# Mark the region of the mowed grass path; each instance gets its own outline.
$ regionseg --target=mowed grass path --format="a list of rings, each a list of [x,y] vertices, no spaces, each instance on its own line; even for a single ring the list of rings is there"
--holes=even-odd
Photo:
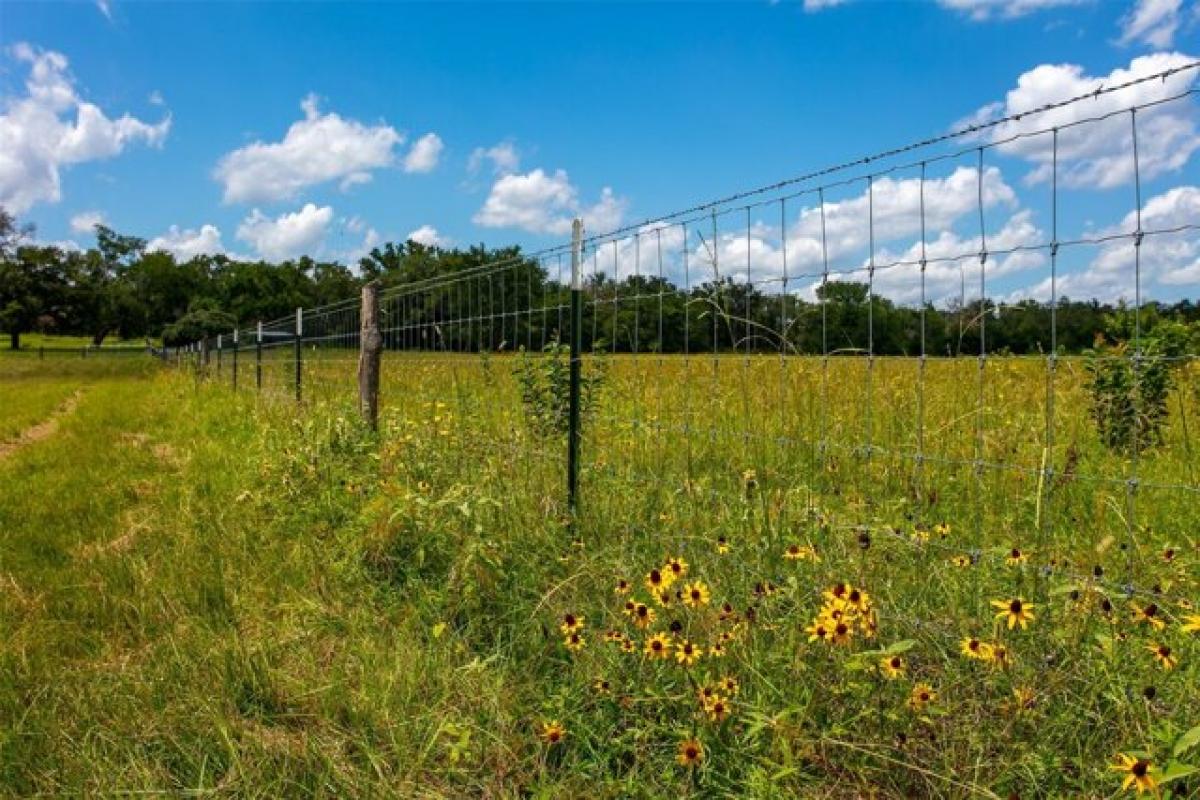
[[[518,680],[515,668],[454,672],[463,662],[462,646],[428,648],[428,627],[364,565],[362,527],[356,520],[364,499],[347,476],[364,473],[372,446],[358,427],[327,417],[315,427],[297,420],[291,408],[261,405],[172,372],[154,375],[135,368],[125,377],[78,378],[84,393],[74,413],[62,419],[56,434],[0,461],[0,796],[216,793],[228,796],[445,796],[432,783],[435,764],[445,764],[440,736],[468,713],[448,712],[443,704],[464,708],[505,706],[504,689]],[[347,446],[314,463],[304,444],[333,438]],[[506,715],[487,713],[491,727]]]

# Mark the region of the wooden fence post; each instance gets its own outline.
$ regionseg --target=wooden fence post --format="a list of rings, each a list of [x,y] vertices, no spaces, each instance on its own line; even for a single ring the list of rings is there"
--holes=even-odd
[[[360,412],[372,429],[377,429],[381,354],[383,342],[379,326],[378,311],[380,286],[378,281],[372,281],[363,286],[361,300],[360,351],[358,375]]]

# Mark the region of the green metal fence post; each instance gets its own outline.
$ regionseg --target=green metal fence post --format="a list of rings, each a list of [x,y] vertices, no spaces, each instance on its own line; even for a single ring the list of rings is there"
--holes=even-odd
[[[580,442],[580,397],[582,342],[582,310],[581,263],[582,221],[577,218],[572,224],[571,277],[571,288],[570,292],[571,308],[570,366],[569,381],[569,408],[567,476],[568,505],[572,527],[574,523],[577,507],[578,470]]]
[[[262,321],[257,322],[256,339],[256,389],[261,392],[262,386],[262,352],[263,330]]]
[[[296,308],[296,315],[294,347],[295,357],[295,397],[298,404],[302,400],[302,344],[303,322],[303,308]]]

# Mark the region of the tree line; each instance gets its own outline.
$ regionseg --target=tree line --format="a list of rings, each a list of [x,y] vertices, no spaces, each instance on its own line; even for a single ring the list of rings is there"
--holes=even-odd
[[[224,255],[200,255],[182,261],[164,250],[148,250],[146,240],[97,225],[95,247],[79,250],[32,242],[32,231],[0,208],[0,327],[16,349],[24,332],[85,335],[98,347],[109,337],[160,339],[170,347],[289,315],[298,307],[311,308],[355,297],[365,280],[380,280],[387,288],[437,279],[433,288],[405,293],[384,306],[384,325],[412,335],[392,338],[389,345],[473,349],[540,347],[559,336],[569,291],[517,247],[436,248],[412,242],[382,244],[360,259],[355,271],[340,263],[303,257],[278,263],[232,259]],[[702,352],[744,350],[834,353],[872,351],[884,355],[952,355],[978,353],[981,332],[986,330],[987,352],[1036,353],[1050,351],[1052,322],[1060,352],[1080,352],[1093,346],[1123,308],[1095,301],[1060,299],[1055,308],[1033,300],[1001,305],[991,299],[920,308],[871,295],[864,283],[832,282],[819,288],[815,302],[771,293],[727,279],[684,289],[660,277],[632,276],[618,281],[599,272],[588,279],[583,322],[584,348],[623,352]],[[1200,304],[1186,299],[1172,304],[1149,302],[1142,309],[1143,330],[1150,331],[1162,322],[1200,332]],[[477,268],[498,262],[508,266],[480,274]]]

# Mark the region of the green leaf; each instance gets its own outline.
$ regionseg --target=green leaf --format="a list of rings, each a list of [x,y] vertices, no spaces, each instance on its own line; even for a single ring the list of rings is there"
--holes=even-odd
[[[1200,772],[1200,767],[1193,766],[1179,762],[1173,761],[1167,764],[1159,773],[1156,777],[1159,783],[1166,783]]]
[[[1174,757],[1179,758],[1186,752],[1200,743],[1200,725],[1198,725],[1181,735],[1175,743],[1173,751]]]

